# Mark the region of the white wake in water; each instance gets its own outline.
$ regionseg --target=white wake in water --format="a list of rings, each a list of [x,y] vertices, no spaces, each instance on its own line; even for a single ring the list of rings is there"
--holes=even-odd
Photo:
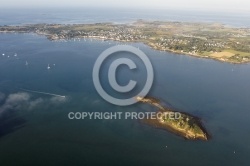
[[[56,94],[44,92],[39,91],[35,91],[21,88],[19,89],[27,92],[29,92],[36,93],[48,95],[53,96],[64,98],[66,98],[66,96]]]

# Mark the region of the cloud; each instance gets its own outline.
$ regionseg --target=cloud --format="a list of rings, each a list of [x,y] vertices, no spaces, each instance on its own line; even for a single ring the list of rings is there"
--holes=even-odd
[[[65,97],[66,98],[60,97],[58,96],[45,99],[40,98],[34,99],[32,99],[32,97],[29,93],[25,92],[21,92],[12,94],[9,94],[6,99],[6,95],[4,93],[0,92],[0,104],[1,102],[3,103],[1,107],[0,105],[0,118],[4,115],[8,115],[8,113],[13,113],[14,111],[18,111],[24,109],[28,110],[32,110],[34,109],[38,106],[44,104],[44,105],[48,104],[52,104],[57,105],[61,104],[67,101],[69,99]]]
[[[27,109],[31,110],[40,104],[41,104],[45,101],[43,99],[39,98],[35,100],[30,102],[29,104],[29,108]]]
[[[6,104],[15,105],[26,102],[30,100],[30,95],[28,93],[20,92],[21,93],[11,94],[10,94],[6,100]]]
[[[50,104],[57,105],[62,103],[69,99],[67,98],[58,97],[42,98],[36,98],[32,97],[30,93],[24,92],[14,93],[7,96],[4,93],[0,92],[0,137],[1,137],[22,127],[26,121],[24,118],[20,116],[16,116],[17,112],[22,110],[27,111],[33,110],[40,106],[45,106],[43,105],[47,106],[42,108],[46,109]]]
[[[51,98],[50,97],[50,102],[53,104],[60,104],[66,102],[67,98],[66,97],[62,97],[56,96]]]
[[[27,105],[30,99],[30,95],[27,93],[17,93],[13,94],[10,94],[7,98],[5,102],[0,108],[0,116],[7,112],[8,111],[19,110],[22,106]]]

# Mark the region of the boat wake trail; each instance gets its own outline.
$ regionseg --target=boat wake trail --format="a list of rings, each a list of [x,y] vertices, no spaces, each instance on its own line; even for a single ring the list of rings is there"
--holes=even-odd
[[[66,98],[66,96],[56,94],[43,92],[39,91],[35,91],[21,88],[19,89],[27,92],[37,93],[47,95],[53,96],[57,97]]]

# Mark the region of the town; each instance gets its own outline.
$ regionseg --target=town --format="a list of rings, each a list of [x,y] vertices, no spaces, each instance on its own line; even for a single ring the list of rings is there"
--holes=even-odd
[[[18,32],[19,33],[35,33],[40,35],[44,35],[50,40],[68,40],[74,38],[94,38],[106,41],[107,40],[111,40],[123,42],[142,42],[157,50],[173,52],[179,54],[187,54],[193,56],[205,58],[210,58],[225,62],[234,63],[245,63],[250,62],[250,28],[240,28],[230,27],[217,23],[199,23],[177,22],[167,22],[139,20],[133,23],[127,24],[99,23],[91,24],[40,24],[16,26],[0,26],[0,33]]]

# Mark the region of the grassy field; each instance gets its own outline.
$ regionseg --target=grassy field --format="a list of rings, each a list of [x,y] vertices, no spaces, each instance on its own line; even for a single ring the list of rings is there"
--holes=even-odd
[[[225,50],[225,51],[232,53],[236,55],[238,54],[239,56],[246,57],[250,57],[250,53],[237,51],[235,50]]]
[[[128,41],[135,42],[143,42],[154,48],[154,49],[171,51],[177,53],[182,53],[197,56],[216,59],[221,61],[233,63],[243,63],[250,62],[250,28],[236,28],[230,27],[217,23],[199,23],[177,22],[147,21],[139,20],[131,24],[118,24],[106,23],[84,24],[74,24],[70,25],[62,24],[40,24],[17,26],[0,26],[0,32],[34,32],[40,34],[46,34],[47,38],[51,40],[55,40],[88,37],[98,37],[102,39],[113,40],[128,42]]]
[[[224,51],[222,52],[216,52],[209,55],[210,56],[214,58],[229,58],[235,55],[235,54],[231,52]]]

